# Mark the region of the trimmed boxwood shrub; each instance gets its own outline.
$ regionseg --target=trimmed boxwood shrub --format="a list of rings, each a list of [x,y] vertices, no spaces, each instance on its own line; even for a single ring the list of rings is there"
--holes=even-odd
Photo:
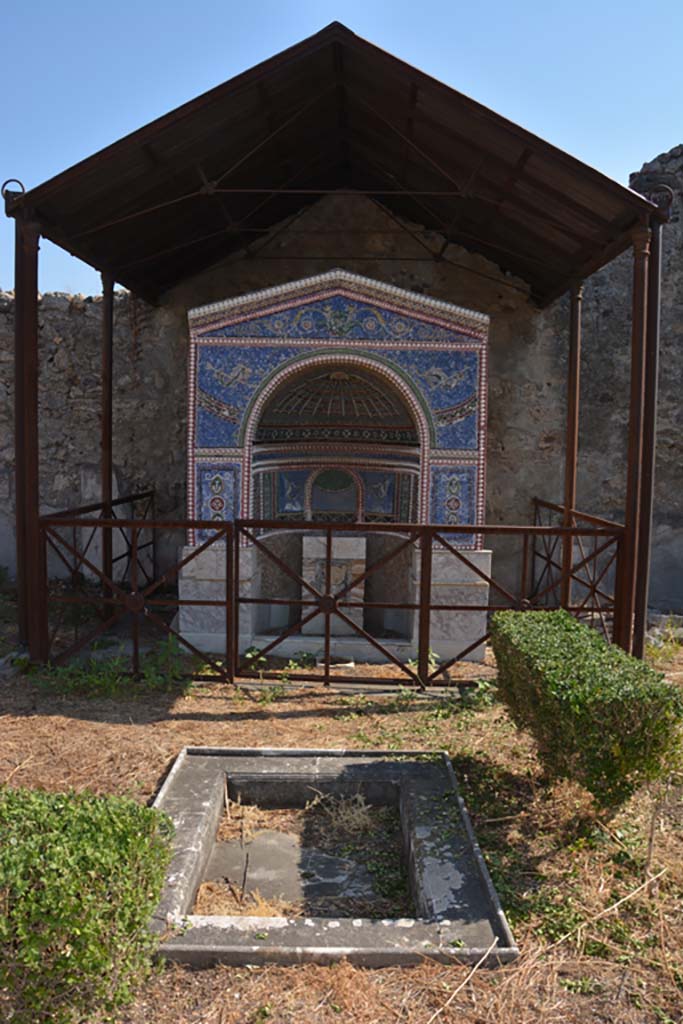
[[[89,1019],[94,1012],[107,1013],[131,999],[135,986],[147,975],[155,942],[147,926],[158,900],[170,854],[171,825],[166,816],[122,797],[98,797],[88,793],[55,794],[7,787],[0,789],[0,1009],[6,1006],[6,1018],[17,1024],[48,1022],[58,1024]]]
[[[615,807],[625,800],[641,785],[666,773],[681,752],[681,728],[683,721],[683,693],[647,665],[607,642],[594,630],[582,624],[565,611],[520,612],[506,611],[493,614],[491,639],[499,670],[499,692],[516,724],[532,733],[544,768],[549,777],[574,779],[588,789],[603,808]]]

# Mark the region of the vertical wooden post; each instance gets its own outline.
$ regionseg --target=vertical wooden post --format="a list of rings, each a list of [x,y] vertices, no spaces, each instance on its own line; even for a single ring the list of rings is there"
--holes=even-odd
[[[101,364],[101,434],[100,438],[101,456],[101,500],[103,507],[102,517],[110,520],[112,513],[113,481],[113,450],[112,446],[113,428],[113,298],[114,278],[109,272],[102,272],[102,341]],[[113,562],[112,532],[110,528],[102,527],[102,570],[107,579],[112,580]],[[103,595],[110,598],[112,591],[106,581],[103,585]]]
[[[28,216],[19,214],[15,223],[15,423],[17,564],[20,636],[27,645],[31,661],[45,660],[47,653],[47,604],[45,566],[40,531],[38,385],[39,369],[38,344],[38,271],[39,227]]]
[[[583,297],[583,283],[577,283],[572,286],[570,298],[570,327],[567,387],[567,406],[564,491],[564,516],[563,525],[568,528],[574,525],[573,511],[576,504],[577,469],[578,457],[580,382],[581,332],[581,317]],[[567,609],[571,600],[571,573],[574,537],[565,535],[563,539],[561,597],[561,606]]]
[[[634,630],[632,652],[636,657],[643,658],[646,631],[651,559],[651,542],[653,511],[656,450],[656,433],[660,331],[661,254],[662,221],[654,220],[652,224],[651,250],[649,264],[647,306],[647,339],[645,360],[644,411],[639,529],[637,548],[637,571],[635,585]]]
[[[638,571],[637,550],[640,515],[642,454],[643,442],[645,362],[647,331],[647,298],[649,253],[651,232],[648,224],[642,224],[633,232],[633,275],[630,390],[628,453],[625,511],[625,533],[621,571],[618,575],[616,599],[620,605],[618,619],[620,625],[619,636],[614,638],[627,651],[631,652],[636,579]]]

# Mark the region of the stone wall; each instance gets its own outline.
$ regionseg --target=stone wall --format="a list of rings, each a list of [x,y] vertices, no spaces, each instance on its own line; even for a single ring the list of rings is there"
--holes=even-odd
[[[437,263],[376,204],[362,197],[332,196],[320,200],[250,256],[234,258],[175,289],[157,310],[122,292],[116,295],[114,346],[115,375],[114,456],[119,491],[156,487],[159,517],[185,514],[187,308],[339,267],[488,313],[491,317],[487,513],[488,523],[529,523],[533,495],[560,500],[562,492],[568,312],[565,299],[541,315],[528,303],[523,283],[501,273],[491,262],[451,245]],[[52,511],[92,499],[98,486],[100,300],[46,293],[40,302],[41,503]],[[628,389],[631,260],[627,253],[586,283],[578,507],[621,519],[623,515]],[[676,357],[683,338],[683,259],[681,213],[683,186],[683,146],[644,166],[632,183],[643,188],[653,177],[668,182],[677,193],[672,223],[665,229],[662,319],[662,366],[659,410],[656,517],[652,605],[664,610],[683,609],[683,489],[681,485],[681,402],[683,367]],[[0,359],[5,400],[0,404],[0,562],[13,570],[13,296],[0,293]],[[175,535],[160,550],[162,562],[171,558],[183,537]],[[505,566],[506,546],[497,544],[495,566]],[[442,238],[424,238],[437,250]],[[325,261],[307,255],[330,254]],[[360,227],[372,234],[353,234]]]

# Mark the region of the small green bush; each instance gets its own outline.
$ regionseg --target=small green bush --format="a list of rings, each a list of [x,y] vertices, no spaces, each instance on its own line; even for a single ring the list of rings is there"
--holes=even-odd
[[[94,1012],[108,1013],[129,1001],[138,983],[148,974],[155,942],[147,926],[160,895],[170,852],[171,824],[166,817],[127,798],[94,796],[88,793],[53,794],[7,787],[0,789],[0,1016],[4,1004],[11,1024],[64,1023],[89,1019]]]
[[[493,615],[491,639],[499,670],[499,692],[517,726],[528,729],[534,736],[543,765],[549,777],[573,779],[586,787],[604,809],[619,805],[644,783],[663,776],[681,753],[681,727],[683,720],[683,693],[651,668],[605,641],[599,634],[564,611],[515,612],[505,611]]]

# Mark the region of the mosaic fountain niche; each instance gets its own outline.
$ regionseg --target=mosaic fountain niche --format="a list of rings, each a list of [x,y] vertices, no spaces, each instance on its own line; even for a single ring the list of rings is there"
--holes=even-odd
[[[190,334],[188,490],[189,518],[219,522],[242,518],[276,522],[277,529],[260,531],[259,541],[302,580],[324,593],[326,581],[326,542],[321,523],[366,523],[369,530],[332,536],[329,592],[341,590],[400,545],[407,534],[372,532],[372,524],[482,524],[484,516],[488,317],[338,270],[323,275],[188,311]],[[332,655],[340,659],[385,660],[355,628],[363,628],[404,661],[416,655],[418,621],[415,610],[372,608],[373,603],[415,603],[419,582],[419,551],[409,545],[347,593],[359,606],[345,610],[348,621],[331,615]],[[302,618],[302,607],[284,602],[306,599],[306,588],[254,544],[246,544],[238,553],[241,596],[279,601],[275,604],[241,605],[239,627],[240,649],[267,644]],[[443,547],[434,547],[432,563],[432,604],[487,604],[488,584]],[[225,555],[215,543],[186,565],[179,580],[181,600],[219,600],[225,595]],[[432,612],[431,645],[442,658],[453,657],[485,633],[485,612]],[[185,605],[179,611],[180,632],[197,647],[217,654],[225,650],[224,609]],[[286,657],[300,651],[322,654],[324,619],[319,614],[278,645],[277,653]],[[474,531],[449,538],[479,570],[490,574],[491,554]],[[184,558],[208,539],[209,532],[197,530],[189,538]],[[481,645],[466,656],[476,661],[484,657]]]

